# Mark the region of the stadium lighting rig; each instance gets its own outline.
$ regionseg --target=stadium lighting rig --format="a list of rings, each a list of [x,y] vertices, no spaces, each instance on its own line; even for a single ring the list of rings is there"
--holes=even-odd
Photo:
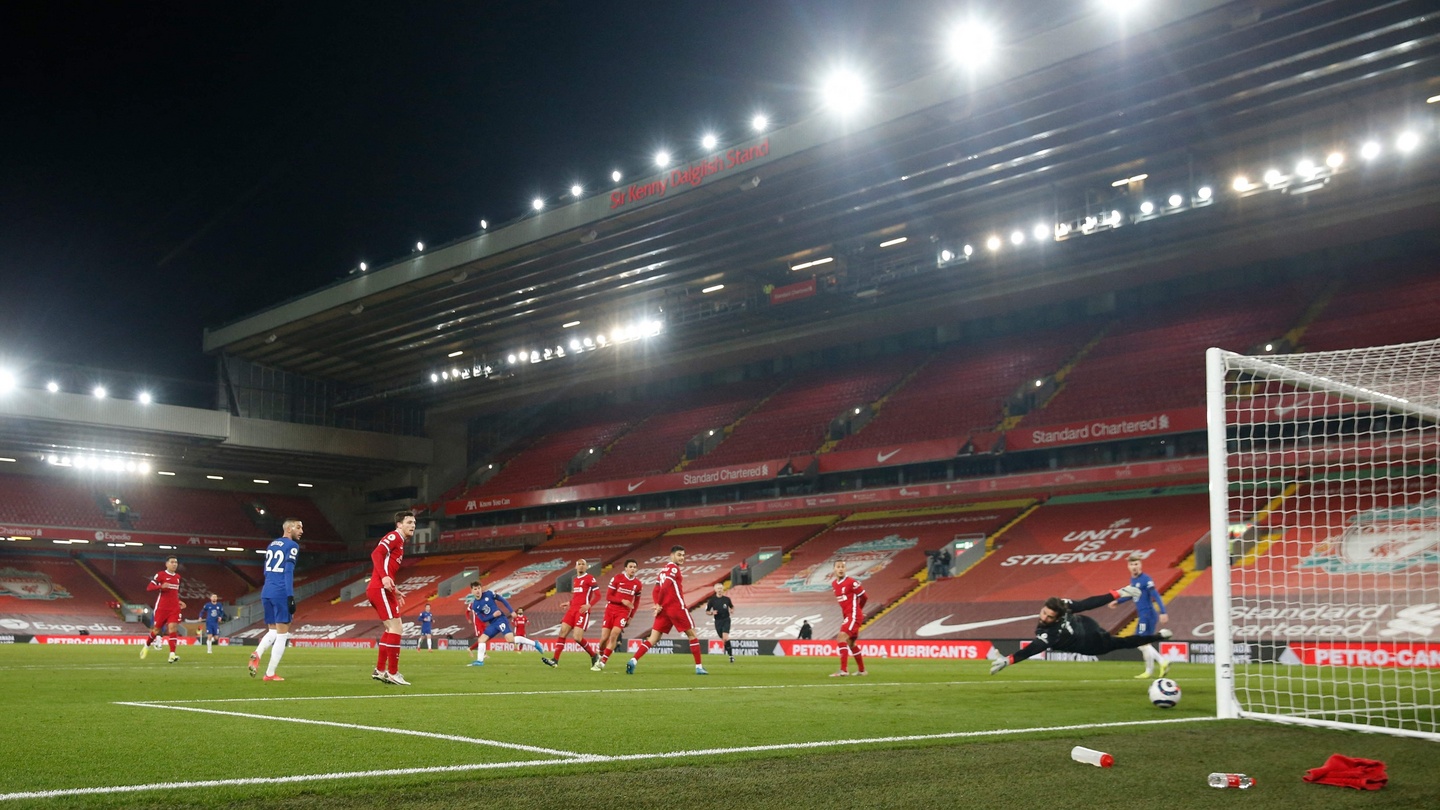
[[[1242,171],[1233,176],[1228,186],[1228,192],[1237,198],[1269,193],[1304,194],[1324,188],[1333,177],[1354,169],[1348,160],[1345,147],[1330,150],[1321,161],[1314,154],[1295,157],[1292,171],[1287,172],[1274,165],[1263,165],[1255,172]],[[1167,194],[1164,207],[1150,199],[1141,198],[1128,209],[1115,208],[1100,214],[1087,214],[1072,220],[1058,222],[1053,225],[1053,240],[1060,241],[1077,236],[1090,236],[1133,224],[1151,221],[1205,207],[1217,201],[1217,192],[1211,185],[1203,184],[1187,195],[1176,189]],[[1391,141],[1396,159],[1414,156],[1425,145],[1421,130],[1411,123],[1394,134]],[[1353,148],[1365,164],[1372,165],[1387,154],[1380,138],[1369,138]],[[970,260],[973,252],[967,244],[963,255],[949,245],[942,245],[936,253],[937,267],[944,267]],[[1111,181],[1110,186],[1117,189],[1134,189],[1150,178],[1150,173],[1140,173]],[[995,232],[984,239],[984,245],[992,255],[999,255],[1006,242]],[[1024,230],[1017,228],[1009,231],[1009,244],[1020,249],[1026,242]],[[1042,243],[1051,228],[1041,223],[1031,230],[1035,243]]]

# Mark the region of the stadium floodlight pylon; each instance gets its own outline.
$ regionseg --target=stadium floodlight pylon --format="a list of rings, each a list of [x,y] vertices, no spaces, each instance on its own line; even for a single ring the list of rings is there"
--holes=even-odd
[[[1305,354],[1246,356],[1211,348],[1206,358],[1217,715],[1440,739],[1440,544],[1440,339],[1420,343]]]

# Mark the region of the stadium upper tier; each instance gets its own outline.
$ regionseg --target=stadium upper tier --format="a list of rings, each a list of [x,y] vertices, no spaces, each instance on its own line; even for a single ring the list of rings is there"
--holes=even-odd
[[[0,474],[0,526],[66,530],[50,534],[86,538],[99,532],[265,540],[279,535],[281,520],[292,517],[303,520],[305,533],[301,548],[311,545],[339,546],[342,540],[320,510],[307,497],[161,486],[127,480],[90,484],[63,479]],[[184,544],[188,537],[174,541]]]

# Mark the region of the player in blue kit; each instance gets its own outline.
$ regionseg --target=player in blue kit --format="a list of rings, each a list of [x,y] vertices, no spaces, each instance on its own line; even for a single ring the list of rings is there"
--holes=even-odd
[[[476,659],[467,666],[484,666],[486,646],[489,641],[501,636],[506,642],[532,646],[541,654],[543,663],[554,668],[555,662],[544,655],[544,648],[539,642],[514,634],[510,619],[513,609],[505,598],[483,588],[480,580],[472,581],[468,607],[476,632]]]
[[[1142,571],[1143,557],[1138,553],[1132,553],[1127,560],[1128,569],[1131,576],[1129,585],[1139,590],[1140,596],[1134,599],[1138,615],[1135,636],[1156,634],[1160,626],[1168,622],[1168,616],[1164,602],[1152,578]],[[1152,643],[1138,647],[1145,661],[1145,670],[1134,679],[1149,679],[1157,676],[1152,676],[1152,664],[1158,664],[1159,677],[1165,677],[1170,665]],[[1128,596],[1111,603],[1110,607],[1132,601]]]
[[[200,618],[204,623],[204,629],[207,655],[213,653],[212,646],[214,638],[218,636],[219,622],[223,620],[228,621],[230,617],[226,614],[217,594],[211,592],[208,602],[204,603],[200,611]]]
[[[417,644],[417,649],[423,644],[428,642],[429,648],[432,652],[434,648],[433,633],[433,614],[427,602],[424,606],[421,613],[417,617],[420,623],[420,640]]]
[[[261,599],[267,631],[261,639],[256,651],[250,656],[248,669],[252,678],[257,674],[261,657],[268,648],[271,652],[264,681],[284,681],[276,672],[288,641],[290,625],[295,609],[293,578],[299,551],[298,541],[304,533],[301,520],[291,518],[282,523],[282,536],[271,542],[265,551],[264,562],[264,582]]]

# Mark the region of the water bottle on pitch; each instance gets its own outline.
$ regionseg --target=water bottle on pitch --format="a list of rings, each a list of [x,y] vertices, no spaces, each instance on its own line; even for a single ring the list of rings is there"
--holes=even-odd
[[[1111,754],[1081,746],[1074,746],[1071,753],[1072,759],[1079,762],[1105,768],[1113,767],[1113,758]]]
[[[1211,773],[1208,778],[1208,785],[1214,788],[1223,789],[1237,788],[1242,789],[1249,789],[1254,783],[1254,779],[1244,774],[1236,773]]]

